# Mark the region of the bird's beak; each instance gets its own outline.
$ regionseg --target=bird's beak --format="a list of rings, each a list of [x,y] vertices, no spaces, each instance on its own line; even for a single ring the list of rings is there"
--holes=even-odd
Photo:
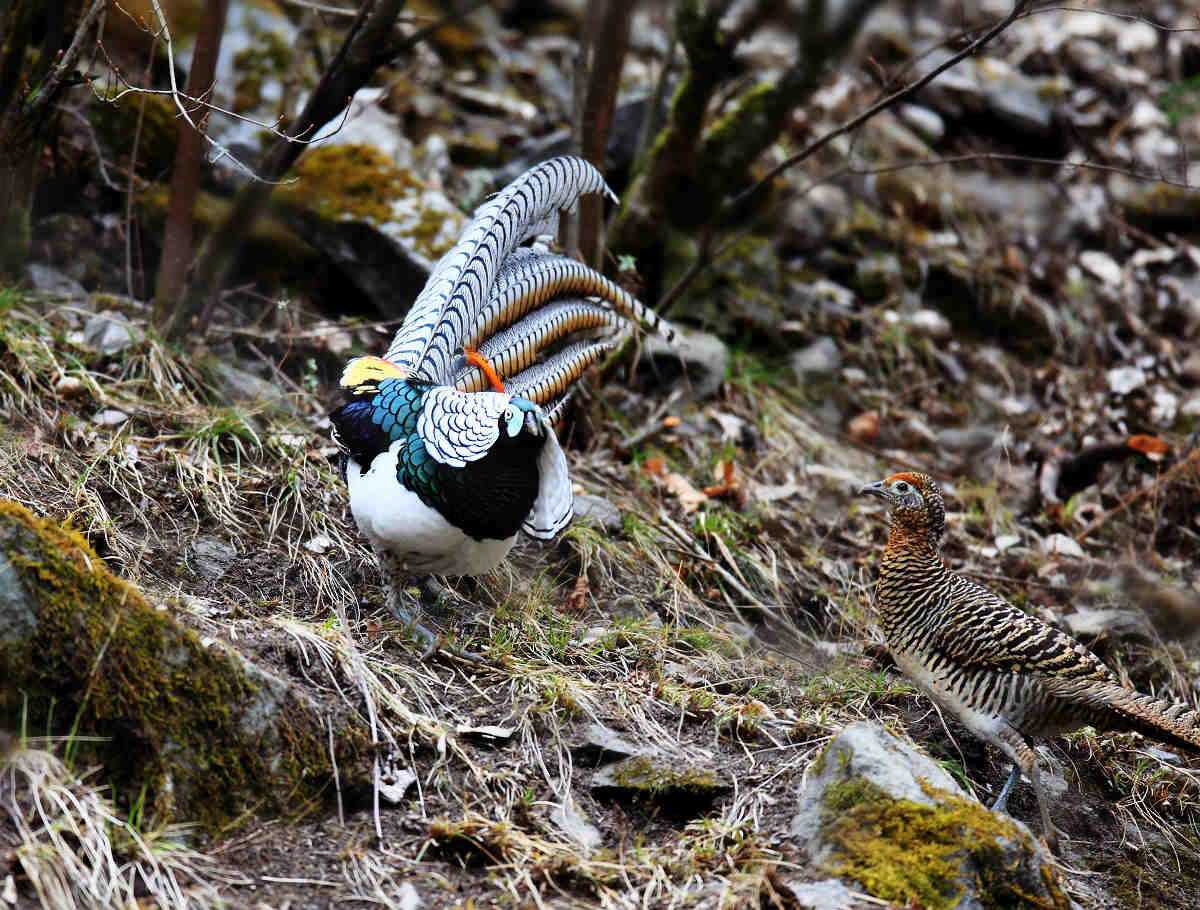
[[[885,486],[884,481],[879,481],[862,486],[858,491],[858,495],[872,495],[886,500],[890,498]]]
[[[543,435],[543,422],[540,414],[536,411],[530,411],[525,414],[524,422],[526,432],[535,437]]]

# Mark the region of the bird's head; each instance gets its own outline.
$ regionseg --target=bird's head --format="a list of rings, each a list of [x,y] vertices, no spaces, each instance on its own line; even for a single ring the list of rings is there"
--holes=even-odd
[[[500,440],[544,440],[549,428],[544,413],[538,405],[529,399],[513,396],[499,418]]]
[[[942,492],[936,482],[928,475],[917,472],[903,472],[861,487],[858,494],[876,496],[888,502],[891,508],[891,519],[893,527],[929,535],[935,544],[943,534],[945,527],[945,510]]]

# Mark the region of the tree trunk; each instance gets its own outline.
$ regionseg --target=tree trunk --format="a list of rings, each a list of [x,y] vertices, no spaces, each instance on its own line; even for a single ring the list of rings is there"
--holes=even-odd
[[[200,132],[184,125],[179,134],[170,190],[162,253],[155,295],[155,320],[160,326],[167,322],[184,287],[187,271],[193,252],[194,207],[202,172],[204,141]],[[212,87],[229,0],[211,0],[209,17],[198,37],[186,86],[186,94],[192,98],[207,97]],[[193,121],[202,121],[206,110],[203,105],[184,102]]]

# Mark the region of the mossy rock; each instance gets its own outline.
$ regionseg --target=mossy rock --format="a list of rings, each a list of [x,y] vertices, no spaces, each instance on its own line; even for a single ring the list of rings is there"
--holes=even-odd
[[[710,805],[714,799],[732,789],[728,783],[720,779],[710,771],[680,764],[676,761],[654,755],[647,754],[633,756],[603,768],[595,776],[592,783],[593,792],[602,797],[630,798],[655,804],[665,809],[686,814],[695,814]]]
[[[222,643],[206,643],[168,614],[151,606],[134,586],[113,576],[79,533],[36,517],[16,503],[0,499],[0,727],[30,735],[65,736],[81,768],[97,762],[118,803],[142,803],[144,819],[158,824],[173,819],[194,822],[213,834],[254,815],[297,815],[333,794],[333,772],[323,711],[296,687],[258,667]],[[368,735],[352,716],[332,717],[338,766],[343,788],[364,786],[368,778]]]
[[[855,882],[875,897],[905,905],[915,903],[928,910],[966,910],[970,908],[1036,908],[1064,910],[1070,905],[1049,857],[1035,842],[1026,827],[968,797],[940,766],[875,724],[859,723],[842,730],[815,764],[792,826],[793,833],[806,838],[813,863],[822,872]]]

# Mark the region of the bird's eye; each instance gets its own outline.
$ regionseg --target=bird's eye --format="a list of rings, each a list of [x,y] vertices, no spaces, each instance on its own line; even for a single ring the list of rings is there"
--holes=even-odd
[[[895,484],[895,488],[897,491],[902,493],[907,491],[911,488],[908,483],[904,481],[900,481]]]
[[[516,415],[516,410],[510,406],[506,408],[506,409],[503,415],[503,419],[506,424],[512,421]]]

